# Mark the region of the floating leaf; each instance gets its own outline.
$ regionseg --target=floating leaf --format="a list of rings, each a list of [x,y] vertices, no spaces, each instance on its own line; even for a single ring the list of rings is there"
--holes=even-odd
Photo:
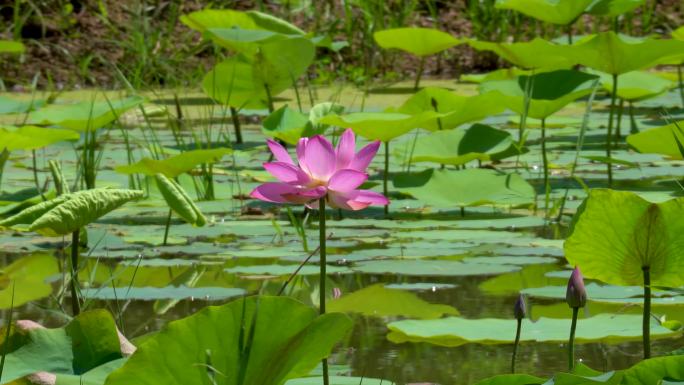
[[[414,145],[413,141],[406,142],[402,147],[395,147],[394,154],[402,158],[406,157],[405,162],[432,162],[453,165],[461,165],[474,160],[486,161],[497,160],[519,153],[514,146],[515,142],[510,133],[482,124],[476,124],[466,129],[454,129],[434,132],[418,138]]]
[[[89,299],[112,300],[118,301],[135,300],[149,301],[160,300],[192,300],[196,299],[216,301],[246,295],[245,290],[240,288],[216,287],[190,287],[182,286],[150,287],[121,287],[116,289],[111,287],[89,288],[82,290],[83,297]]]
[[[439,260],[380,260],[358,263],[353,268],[354,271],[369,274],[395,274],[411,276],[482,276],[498,274],[519,270],[519,267],[510,265],[481,264],[475,263],[466,263],[457,261]]]
[[[369,316],[379,317],[396,316],[402,316],[411,318],[428,319],[439,318],[445,315],[459,315],[458,311],[449,305],[431,304],[421,299],[414,294],[405,291],[386,288],[381,284],[376,284],[343,296],[340,298],[328,302],[327,307],[328,311],[337,312],[343,312],[360,313]]]
[[[72,141],[80,139],[80,135],[72,130],[52,128],[46,128],[34,126],[24,126],[18,127],[0,126],[0,147],[5,148],[9,151],[20,150],[32,150],[41,148],[61,141],[70,140]]]
[[[54,374],[80,375],[98,366],[122,357],[120,343],[114,320],[106,310],[94,310],[81,313],[63,328],[49,329],[39,327],[23,330],[15,327],[9,341],[11,351],[7,354],[2,379],[4,383],[24,377],[37,372],[46,372]]]
[[[18,100],[4,96],[0,95],[0,114],[6,114],[25,113],[40,107],[46,103],[42,100]]]
[[[569,1],[547,0],[496,0],[495,7],[501,9],[511,9],[522,13],[526,15],[545,22],[554,24],[565,25],[571,24],[577,19],[594,0],[573,0]]]
[[[504,375],[495,376],[478,382],[474,385],[540,385],[545,382],[545,380],[537,377],[525,374],[508,374]]]
[[[380,47],[387,49],[394,48],[405,51],[417,56],[425,56],[432,55],[457,45],[462,42],[449,34],[435,29],[412,27],[382,30],[374,33],[374,38]]]
[[[202,378],[207,379],[209,366],[216,375],[214,379],[217,385],[235,384],[237,375],[239,383],[283,385],[287,379],[305,376],[325,357],[329,355],[333,347],[352,328],[351,320],[343,314],[333,313],[318,316],[316,310],[290,298],[282,297],[250,297],[220,306],[208,307],[187,318],[169,323],[165,328],[145,340],[122,368],[114,372],[107,378],[106,385],[153,384],[169,384],[174,383],[193,384]],[[233,374],[227,377],[221,373]],[[250,346],[246,350],[242,346]]]
[[[120,116],[127,111],[142,104],[145,99],[139,96],[132,96],[124,99],[114,100],[80,102],[72,104],[51,104],[29,114],[28,121],[33,124],[44,125],[58,125],[62,127],[80,131],[94,130],[105,126],[113,122]]]
[[[684,121],[655,128],[648,129],[635,134],[632,134],[627,137],[627,143],[636,150],[641,153],[652,153],[665,155],[674,159],[684,159],[684,154],[677,143],[684,143]]]
[[[535,190],[527,181],[517,174],[508,174],[488,169],[471,168],[463,170],[426,170],[420,173],[398,174],[393,180],[394,187],[399,191],[412,196],[425,204],[440,207],[458,207],[488,205],[513,205],[532,204],[535,199]]]
[[[566,257],[571,265],[580,266],[586,277],[617,285],[643,285],[643,267],[649,268],[652,282],[656,285],[677,287],[684,284],[684,242],[684,222],[680,220],[684,215],[684,198],[672,199],[658,204],[647,201],[634,193],[601,189],[594,189],[589,194],[574,218],[572,230],[564,246]]]
[[[504,105],[521,116],[525,111],[525,91],[529,81],[530,97],[529,108],[527,112],[528,116],[537,119],[544,119],[561,109],[571,102],[592,92],[597,76],[574,70],[558,70],[539,73],[531,76],[523,75],[513,79],[485,82],[480,85],[480,92],[489,92],[498,91],[499,99],[496,103]]]
[[[513,343],[515,336],[515,320],[486,318],[482,319],[467,319],[454,317],[429,320],[406,320],[393,322],[387,325],[390,331],[388,339],[396,343],[407,342],[426,342],[437,345],[453,347],[470,343],[489,344],[508,344]],[[641,339],[642,328],[640,315],[629,315],[601,314],[593,317],[578,320],[575,343],[599,342],[604,343],[614,343]],[[534,322],[528,319],[523,320],[520,342],[567,342],[570,319],[555,319],[542,317]],[[650,334],[655,337],[666,337],[676,335],[676,333],[659,325],[652,325]]]
[[[167,178],[164,174],[159,173],[155,175],[156,184],[170,209],[172,210],[187,222],[195,226],[200,227],[206,225],[206,218],[181,186],[172,179]]]
[[[207,149],[186,151],[162,160],[158,160],[147,158],[143,158],[136,163],[129,165],[117,166],[115,169],[118,173],[129,174],[141,173],[149,176],[153,176],[160,173],[169,178],[174,178],[193,169],[200,164],[211,163],[215,163],[221,160],[224,156],[232,153],[232,150],[228,148],[217,148],[213,149]]]
[[[340,127],[351,128],[357,134],[369,140],[378,140],[387,142],[416,128],[421,128],[428,121],[438,115],[433,112],[425,112],[414,115],[392,112],[379,113],[365,112],[359,112],[343,115],[329,115],[320,119],[320,123],[332,125]]]

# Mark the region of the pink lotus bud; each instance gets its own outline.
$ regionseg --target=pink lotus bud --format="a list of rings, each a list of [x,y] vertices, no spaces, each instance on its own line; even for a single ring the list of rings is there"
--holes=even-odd
[[[584,307],[587,299],[587,295],[582,275],[579,268],[575,267],[568,282],[567,290],[566,295],[566,301],[571,308],[577,308]]]

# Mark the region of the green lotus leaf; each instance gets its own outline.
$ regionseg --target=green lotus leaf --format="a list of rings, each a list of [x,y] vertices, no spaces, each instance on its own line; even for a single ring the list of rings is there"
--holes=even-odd
[[[0,54],[6,53],[13,54],[19,54],[25,52],[25,46],[21,42],[6,40],[0,40]]]
[[[497,94],[493,91],[498,91],[498,104],[503,105],[520,115],[524,113],[525,90],[529,81],[530,97],[529,109],[527,113],[529,117],[537,119],[545,119],[578,98],[588,95],[592,92],[597,76],[574,70],[558,70],[540,73],[530,76],[522,75],[514,79],[485,82],[480,85],[480,92]]]
[[[92,310],[80,314],[64,327],[53,329],[38,327],[26,330],[15,326],[12,331],[9,339],[2,345],[10,351],[6,356],[2,379],[2,383],[7,383],[38,372],[45,372],[53,374],[74,375],[81,375],[96,367],[118,359],[122,358],[121,346],[114,319],[106,310]]]
[[[16,214],[1,221],[0,222],[0,226],[9,227],[19,224],[31,224],[39,218],[54,208],[72,198],[73,194],[65,194],[46,201],[41,201],[38,203],[28,207]]]
[[[586,277],[617,285],[643,285],[643,267],[649,268],[651,279],[654,285],[677,287],[684,284],[684,241],[684,222],[680,220],[684,214],[684,198],[672,199],[658,204],[647,201],[634,193],[601,189],[594,189],[589,194],[575,216],[571,232],[564,245],[567,260],[571,265],[579,266]]]
[[[629,368],[623,371],[624,378],[622,384],[627,385],[656,384],[660,384],[664,385],[669,384],[675,385],[684,381],[684,355],[675,355],[671,356],[660,357],[644,360]],[[664,379],[668,379],[674,382],[659,382]]]
[[[476,319],[467,319],[454,317],[429,320],[402,320],[388,324],[389,333],[388,339],[394,343],[411,342],[425,342],[442,346],[454,347],[470,343],[487,344],[511,344],[515,337],[515,320],[486,318]],[[578,320],[575,343],[588,343],[592,342],[611,343],[640,340],[642,331],[641,315],[604,314]],[[540,318],[534,322],[526,318],[522,322],[521,342],[567,342],[570,319]],[[678,334],[659,325],[651,325],[651,336],[658,338],[674,336]]]
[[[662,77],[651,73],[640,71],[634,71],[619,75],[617,85],[617,96],[622,99],[629,101],[638,101],[648,99],[664,93],[675,86],[675,83]],[[611,93],[613,86],[613,76],[606,74],[600,74],[601,84],[606,92]]]
[[[32,126],[10,127],[12,126],[0,126],[0,147],[5,148],[9,151],[20,150],[33,150],[48,146],[61,141],[74,141],[79,139],[80,135],[76,132],[67,129],[47,128]]]
[[[255,59],[251,60],[254,66],[254,75],[258,83],[266,85],[270,88],[272,96],[276,94],[273,90],[281,89],[286,89],[292,85],[298,77],[305,73],[310,64],[312,63],[315,55],[315,47],[311,41],[302,37],[288,37],[288,38],[277,40],[260,45],[259,53]]]
[[[114,169],[119,173],[128,174],[132,174],[139,173],[150,176],[154,176],[158,173],[164,174],[167,178],[174,178],[193,169],[200,164],[211,163],[215,163],[219,161],[226,155],[230,154],[233,150],[226,148],[217,148],[213,149],[206,149],[186,151],[162,160],[157,160],[148,158],[144,158],[136,163],[129,165],[118,166]]]
[[[287,38],[287,36],[271,31],[260,29],[223,28],[222,28],[210,28],[205,31],[205,35],[211,39],[220,46],[242,54],[248,59],[257,54],[259,49],[260,44],[264,44],[270,42]]]
[[[134,190],[112,189],[100,188],[63,195],[45,203],[53,201],[57,203],[51,207],[47,205],[40,208],[50,207],[48,211],[42,213],[29,227],[29,231],[38,231],[50,234],[65,235],[74,232],[128,202],[144,197],[144,191]],[[31,211],[32,215],[39,211]],[[23,215],[19,212],[18,216]]]
[[[684,50],[684,41],[656,39],[641,39],[637,40],[628,38],[610,31],[597,34],[590,37],[581,43],[571,46],[575,64],[579,64],[605,73],[618,75],[651,67],[665,61],[674,56],[680,55]]]
[[[391,381],[384,379],[379,379],[364,377],[336,376],[331,375],[329,378],[329,385],[382,385],[392,384]],[[286,382],[285,385],[320,385],[324,382],[322,377],[318,376],[314,377],[309,377],[293,379]]]
[[[544,379],[537,377],[525,374],[506,374],[504,375],[498,375],[478,382],[474,385],[540,385],[546,382]]]
[[[383,30],[374,33],[374,39],[379,46],[386,49],[394,48],[399,49],[417,56],[426,56],[435,54],[462,43],[460,40],[455,38],[449,34],[438,30],[429,28],[408,27]]]
[[[468,263],[458,261],[444,260],[422,260],[410,259],[408,260],[379,260],[357,263],[353,268],[354,271],[367,274],[389,274],[407,276],[429,277],[438,276],[450,277],[469,276],[484,276],[501,274],[520,270],[519,266],[500,264]]]
[[[539,20],[553,24],[566,25],[573,23],[585,10],[594,0],[573,0],[569,1],[547,0],[496,0],[495,7],[499,9],[509,9],[514,10]]]
[[[680,148],[679,144],[684,144],[684,122],[678,122],[663,126],[642,131],[638,133],[629,135],[626,142],[640,153],[652,153],[665,155],[674,159],[684,159],[684,151]]]
[[[263,122],[262,132],[267,136],[279,139],[290,144],[296,144],[301,137],[310,136],[305,134],[306,131],[311,131],[311,124],[308,117],[303,114],[292,109],[286,105],[271,113]]]
[[[249,11],[245,12],[233,10],[224,10],[206,9],[181,16],[180,20],[189,27],[198,31],[203,32],[209,29],[216,28],[230,29],[230,28],[253,29],[261,29],[283,34],[298,35],[303,35],[305,32],[286,21],[264,13],[256,11]]]
[[[671,35],[673,39],[678,39],[676,40],[684,41],[684,26],[682,26],[676,29],[677,30],[672,31]]]
[[[475,124],[467,129],[454,129],[434,132],[420,137],[414,142],[409,140],[402,146],[395,146],[394,154],[408,162],[431,162],[443,164],[460,165],[476,160],[485,161],[502,159],[519,153],[515,146],[515,142],[510,133],[482,124]]]
[[[115,370],[120,368],[126,361],[126,358],[122,358],[108,362],[79,375],[73,374],[64,374],[60,373],[56,374],[56,381],[55,385],[103,385],[108,375]]]
[[[427,170],[419,173],[399,174],[393,180],[394,187],[398,191],[412,196],[425,204],[440,207],[461,207],[487,205],[498,205],[503,206],[532,204],[535,200],[535,192],[533,187],[518,174],[506,174],[495,170],[487,169],[472,168],[463,170]]]
[[[8,309],[12,307],[16,308],[24,304],[49,296],[52,292],[52,285],[45,281],[52,276],[59,273],[59,263],[53,256],[44,254],[36,254],[23,257],[4,267],[0,272],[0,309]]]
[[[437,111],[438,115],[422,124],[422,128],[434,131],[441,129],[445,130],[455,128],[466,123],[480,120],[504,112],[505,107],[500,104],[497,96],[492,93],[470,96],[462,96],[445,89],[433,87],[426,87],[411,96],[396,112],[414,115],[422,113]]]
[[[348,333],[352,325],[351,320],[343,314],[331,313],[318,316],[317,311],[293,299],[284,297],[248,297],[220,306],[210,306],[186,318],[171,322],[160,331],[145,340],[122,368],[112,373],[104,385],[155,385],[212,383],[208,376],[214,373],[213,380],[216,385],[243,384],[283,385],[286,380],[307,375],[325,357],[329,355],[334,345]]]
[[[412,115],[394,112],[383,112],[379,113],[371,112],[364,112],[352,113],[344,115],[329,115],[320,119],[320,123],[332,125],[344,128],[350,128],[357,134],[369,140],[378,140],[387,142],[416,128],[422,128],[426,122],[439,115],[430,111]]]
[[[187,222],[195,226],[200,227],[206,225],[206,218],[180,185],[172,179],[168,178],[163,174],[159,173],[155,175],[157,186],[169,207],[172,210]]]
[[[0,95],[0,114],[6,114],[25,113],[43,106],[45,102],[42,100],[18,100],[4,96]]]
[[[213,99],[222,104],[230,106],[238,109],[247,108],[262,108],[267,106],[268,97],[265,89],[263,85],[257,81],[252,64],[239,57],[234,56],[218,64],[209,72],[204,77],[202,83],[202,88],[205,93]],[[287,86],[270,90],[275,95],[285,90]]]
[[[459,79],[463,82],[476,83],[478,84],[487,81],[500,80],[504,80],[508,79],[515,78],[521,75],[529,75],[533,72],[529,70],[525,70],[515,67],[511,67],[509,68],[503,68],[499,69],[489,72],[484,73],[468,74],[463,74]]]
[[[386,288],[381,284],[376,284],[351,293],[334,300],[328,302],[327,307],[328,311],[337,312],[341,312],[360,313],[369,316],[377,317],[400,316],[422,319],[430,319],[439,318],[445,315],[459,315],[458,311],[449,305],[431,304],[421,299],[414,294],[406,291]]]
[[[468,44],[475,49],[480,51],[484,50],[493,52],[503,59],[519,67],[526,69],[535,69],[539,68],[548,69],[562,69],[571,67],[574,63],[573,53],[569,50],[573,49],[566,45],[559,45],[540,38],[536,38],[528,42],[504,43],[489,42],[474,40],[468,40]]]
[[[106,101],[91,101],[68,104],[51,104],[29,114],[28,122],[33,124],[44,125],[55,125],[79,131],[95,130],[105,126],[115,121],[120,116],[127,111],[142,104],[145,99],[139,96],[132,96],[124,99]]]
[[[594,0],[592,4],[589,5],[586,12],[593,15],[600,16],[605,16],[612,18],[632,11],[645,3],[645,0]]]

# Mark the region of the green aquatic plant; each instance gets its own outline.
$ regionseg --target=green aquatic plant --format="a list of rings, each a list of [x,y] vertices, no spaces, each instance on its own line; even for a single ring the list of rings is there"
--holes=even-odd
[[[191,225],[201,227],[206,224],[206,218],[185,191],[182,186],[172,179],[167,177],[161,173],[156,173],[155,178],[157,186],[164,199],[169,207],[169,214],[168,214],[164,232],[163,245],[166,245],[168,237],[172,213],[174,212],[184,220]]]
[[[29,224],[28,230],[37,232],[51,236],[62,236],[71,234],[72,238],[71,247],[71,297],[72,311],[74,315],[80,314],[80,304],[78,296],[79,237],[81,229],[90,223],[130,201],[141,199],[144,195],[143,191],[115,189],[105,189],[101,188],[83,191],[62,195],[30,207],[13,216],[1,221],[0,226],[8,227],[20,224]]]
[[[566,302],[572,310],[572,318],[570,330],[570,336],[568,342],[568,367],[571,372],[575,366],[575,357],[574,353],[575,337],[576,328],[579,309],[585,307],[587,298],[587,294],[585,289],[583,277],[578,267],[574,268],[568,281],[566,293]]]
[[[348,334],[352,326],[351,320],[345,314],[333,313],[319,315],[311,308],[293,299],[285,297],[244,297],[221,306],[210,306],[186,318],[170,323],[160,331],[147,338],[121,368],[115,371],[107,378],[105,385],[119,385],[135,383],[142,383],[150,385],[176,383],[190,384],[205,383],[220,385],[282,385],[289,379],[306,376],[321,360],[328,356],[335,345]]]
[[[561,69],[566,69],[570,67],[574,64],[574,59],[570,51],[573,46],[567,46],[556,44],[540,38],[535,38],[528,42],[490,42],[471,39],[467,41],[470,46],[479,51],[490,51],[514,65],[523,69],[542,69],[546,70]]]
[[[97,169],[102,155],[102,150],[98,140],[98,131],[118,120],[120,116],[129,110],[141,105],[145,99],[139,96],[132,96],[124,99],[99,101],[95,100],[70,104],[51,104],[32,112],[28,116],[28,123],[39,125],[53,125],[78,131],[83,134],[83,142],[79,164],[80,176],[87,189],[95,188],[96,182]]]
[[[646,2],[646,0],[594,0],[587,8],[586,13],[596,16],[602,16],[612,18],[614,18],[618,16],[632,11]]]
[[[406,28],[400,28],[388,29],[375,32],[373,36],[377,44],[381,47],[387,49],[399,49],[419,57],[420,61],[418,67],[414,84],[414,90],[418,90],[424,67],[426,57],[441,52],[463,42],[444,32],[430,28],[408,27]]]
[[[627,136],[627,143],[638,152],[643,153],[650,153],[661,154],[671,158],[680,160],[684,158],[684,122],[675,122],[666,125],[642,131],[638,133]]]
[[[0,54],[20,54],[25,52],[25,46],[22,42],[7,40],[0,40]]]
[[[495,7],[499,9],[511,9],[544,22],[565,26],[567,31],[568,43],[572,45],[572,24],[584,13],[588,6],[595,0],[501,0],[496,0]]]
[[[262,125],[262,133],[269,137],[280,140],[288,144],[296,145],[300,138],[323,134],[329,126],[320,122],[321,118],[330,114],[340,114],[344,112],[344,107],[338,104],[327,102],[314,105],[307,115],[294,110],[286,105],[276,110],[263,120]]]
[[[675,287],[684,284],[684,239],[680,236],[684,230],[684,224],[680,219],[684,213],[684,199],[678,198],[659,203],[652,203],[631,192],[625,192],[602,189],[593,189],[578,210],[573,221],[571,232],[564,245],[565,254],[569,264],[581,266],[585,275],[590,278],[617,285],[638,285],[643,287],[643,345],[644,357],[650,357],[650,314],[652,285]]]

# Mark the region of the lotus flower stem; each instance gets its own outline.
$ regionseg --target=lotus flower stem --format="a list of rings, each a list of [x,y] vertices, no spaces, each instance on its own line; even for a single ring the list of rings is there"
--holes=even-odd
[[[72,316],[77,316],[80,312],[80,304],[77,292],[78,278],[78,267],[79,241],[80,229],[78,229],[72,233],[71,256],[71,280],[70,284],[71,292]]]
[[[41,197],[44,202],[46,199],[40,186],[37,173],[37,162],[36,158],[37,158],[36,150],[34,148],[32,151],[32,157],[33,175],[36,188]]]
[[[606,141],[606,153],[607,163],[608,185],[610,187],[612,187],[612,174],[611,151],[611,141],[612,135],[613,119],[615,110],[616,98],[617,90],[618,78],[617,74],[613,74],[613,85],[611,95],[611,101],[609,115],[609,119],[607,128]]]
[[[326,259],[327,255],[326,248],[326,219],[325,215],[326,201],[326,196],[319,198],[319,262],[320,266],[319,285],[319,310],[320,314],[325,314],[326,310],[326,271],[327,263]],[[328,364],[327,357],[322,360],[323,378],[324,385],[329,385]]]
[[[575,21],[573,20],[572,22],[567,25],[567,40],[569,45],[572,45],[573,43],[573,34],[572,25],[573,25]]]
[[[647,359],[651,357],[650,340],[650,324],[651,296],[650,268],[647,266],[642,267],[644,283],[644,298],[643,321],[643,328],[642,332],[643,336],[643,350],[644,358]]]
[[[575,361],[574,346],[575,334],[577,322],[579,307],[572,307],[573,312],[571,326],[569,339],[568,346],[568,368],[570,372],[574,369]]]
[[[425,57],[421,57],[420,59],[415,81],[414,86],[414,91],[417,91],[419,88],[420,82],[424,69],[425,61]]]
[[[167,245],[168,236],[170,227],[172,214],[172,210],[170,208],[169,210],[165,226],[164,236],[162,245],[165,246]]]
[[[511,373],[515,373],[516,360],[519,343],[521,333],[522,319],[518,319],[517,322],[516,335],[513,350],[511,364]]]
[[[384,143],[384,162],[383,185],[383,194],[386,198],[388,195],[388,185],[389,163],[389,140]],[[386,218],[389,214],[389,204],[384,206],[384,214]]]
[[[516,335],[515,340],[512,356],[511,365],[511,373],[515,373],[515,367],[517,354],[521,333],[522,320],[526,317],[526,308],[524,296],[520,293],[515,303],[514,310],[514,315],[517,321]]]
[[[616,150],[618,148],[619,142],[621,138],[621,123],[624,110],[624,99],[621,98],[620,101],[618,108],[616,126],[616,133],[614,139],[613,146]]]
[[[681,65],[677,66],[678,79],[679,87],[679,91],[682,104],[682,108],[684,108],[684,82],[682,72],[682,66],[684,65]]]
[[[240,124],[238,112],[236,108],[232,107],[230,107],[230,109],[231,117],[234,128],[236,140],[236,144],[242,144],[243,140],[241,130],[241,126]]]
[[[543,167],[543,174],[545,197],[545,216],[548,218],[550,195],[549,170],[548,172],[548,160],[546,150],[546,120],[544,117],[541,121],[541,144]]]
[[[635,119],[634,112],[633,104],[630,100],[629,105],[630,125],[630,132],[631,134],[635,134],[639,132],[638,126]],[[684,95],[683,97],[683,104],[684,102]]]
[[[274,111],[274,107],[273,100],[270,88],[268,85],[269,84],[264,84],[264,87],[267,98],[268,107],[269,113],[273,113]]]

